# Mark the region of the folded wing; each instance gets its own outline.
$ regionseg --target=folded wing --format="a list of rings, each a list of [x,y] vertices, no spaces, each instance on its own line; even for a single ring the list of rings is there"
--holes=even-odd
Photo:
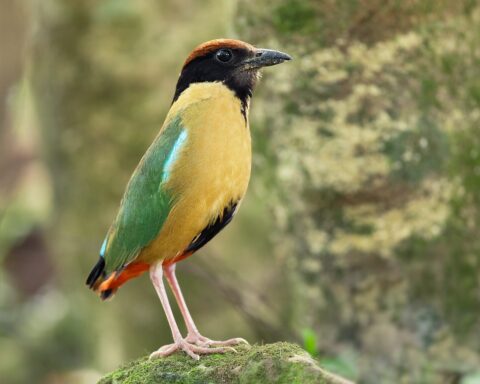
[[[173,164],[184,147],[187,140],[187,132],[182,125],[180,115],[170,121],[159,134],[141,160],[127,186],[118,214],[107,235],[104,248],[104,257],[107,274],[121,268],[135,259],[141,250],[154,240],[159,233],[175,201],[175,196],[165,187]]]

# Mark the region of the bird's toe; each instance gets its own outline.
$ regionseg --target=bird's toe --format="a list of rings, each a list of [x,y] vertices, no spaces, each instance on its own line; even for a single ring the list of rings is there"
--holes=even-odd
[[[199,354],[208,354],[223,353],[232,352],[236,353],[237,352],[234,348],[230,347],[204,347],[195,345],[191,345],[193,351]]]
[[[172,354],[179,349],[177,344],[173,342],[173,344],[164,345],[157,350],[150,354],[149,359],[154,359],[168,356]]]
[[[199,334],[191,334],[187,336],[186,341],[189,343],[194,344],[198,346],[205,347],[211,347],[209,346],[220,347],[233,346],[241,344],[250,345],[245,339],[241,338],[232,338],[224,341],[218,340],[212,340]]]
[[[202,336],[202,339],[198,338],[194,339],[193,338],[180,340],[177,342],[163,346],[150,355],[150,359],[166,357],[178,351],[182,351],[195,360],[199,360],[201,354],[209,354],[233,352],[238,352],[229,345],[207,339]],[[229,342],[234,339],[228,340],[226,341]],[[233,343],[230,345],[238,344],[238,343]]]
[[[180,349],[182,350],[188,355],[195,360],[199,360],[200,358],[199,354],[196,354],[199,352],[193,347],[195,346],[184,341],[180,345]]]
[[[223,341],[212,341],[211,345],[226,346],[232,346],[242,344],[249,345],[248,341],[242,338],[233,338]]]

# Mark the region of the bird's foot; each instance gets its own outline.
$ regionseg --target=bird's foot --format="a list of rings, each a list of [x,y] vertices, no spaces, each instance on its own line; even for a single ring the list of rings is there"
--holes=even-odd
[[[236,350],[226,345],[219,347],[209,347],[205,345],[198,345],[191,342],[186,339],[180,339],[174,343],[163,346],[156,351],[151,354],[149,358],[152,359],[169,356],[177,351],[183,351],[195,360],[199,360],[201,354],[210,354],[232,352],[236,352]]]
[[[241,338],[234,338],[222,341],[212,340],[203,336],[198,333],[189,333],[185,340],[189,343],[204,347],[208,347],[212,346],[217,347],[227,347],[236,345],[241,344],[250,345],[245,339]]]

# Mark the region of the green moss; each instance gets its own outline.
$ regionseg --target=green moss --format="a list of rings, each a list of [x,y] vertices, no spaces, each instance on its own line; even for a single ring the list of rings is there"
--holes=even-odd
[[[101,379],[99,384],[130,384],[177,383],[192,384],[215,383],[306,383],[341,383],[345,381],[321,369],[313,359],[297,345],[286,343],[276,343],[258,346],[239,346],[236,353],[220,354],[204,356],[197,362],[182,353],[175,354],[167,358],[151,360],[145,357],[129,363]]]

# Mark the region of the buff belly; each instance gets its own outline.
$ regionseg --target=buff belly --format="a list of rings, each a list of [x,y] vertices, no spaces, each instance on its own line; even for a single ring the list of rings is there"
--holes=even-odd
[[[173,207],[159,234],[139,255],[138,261],[150,263],[174,258],[185,250],[193,239],[210,223],[214,221],[230,203],[241,201],[246,191],[250,177],[251,163],[251,141],[249,128],[241,112],[241,103],[231,90],[220,83],[201,83],[193,85],[185,91],[172,107],[166,121],[180,113],[187,135],[185,145],[172,168],[167,187],[175,198]]]

